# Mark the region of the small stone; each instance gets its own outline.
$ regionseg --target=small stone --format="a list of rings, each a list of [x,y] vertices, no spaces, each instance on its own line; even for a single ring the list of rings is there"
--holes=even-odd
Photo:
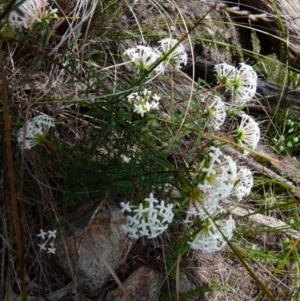
[[[162,275],[159,273],[145,266],[140,268],[133,273],[122,283],[131,301],[147,301],[151,300],[155,301],[159,299],[159,294],[155,295],[161,283],[162,279]],[[118,288],[108,293],[106,301],[128,301],[120,288]]]

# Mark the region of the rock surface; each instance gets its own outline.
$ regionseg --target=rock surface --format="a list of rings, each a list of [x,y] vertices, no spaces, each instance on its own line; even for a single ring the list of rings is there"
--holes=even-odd
[[[155,295],[156,292],[162,280],[162,275],[159,273],[145,266],[140,268],[133,273],[122,283],[131,301],[145,301],[154,300],[152,301],[158,300],[159,294]],[[127,301],[126,297],[120,288],[118,288],[108,293],[106,301]]]
[[[73,229],[69,230],[66,237],[57,241],[56,246],[56,257],[58,262],[67,274],[73,279],[78,279],[78,283],[83,292],[90,294],[94,294],[103,284],[110,274],[106,264],[108,264],[114,272],[126,261],[126,258],[133,244],[133,240],[126,237],[121,225],[125,223],[125,217],[117,207],[113,206],[106,208],[103,205],[101,208],[87,214],[78,220],[72,223]]]

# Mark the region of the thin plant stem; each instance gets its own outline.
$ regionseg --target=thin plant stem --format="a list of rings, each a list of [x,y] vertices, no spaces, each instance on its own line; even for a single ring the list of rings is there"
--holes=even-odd
[[[12,207],[13,213],[13,220],[15,231],[17,248],[19,263],[21,283],[21,300],[26,301],[27,299],[25,276],[24,262],[22,244],[20,231],[19,218],[18,205],[16,192],[15,187],[14,172],[12,150],[10,132],[10,120],[9,113],[8,100],[7,81],[4,64],[3,55],[3,42],[0,49],[0,57],[2,88],[1,93],[2,91],[3,108],[4,128],[5,134],[6,146],[7,160],[9,177]]]

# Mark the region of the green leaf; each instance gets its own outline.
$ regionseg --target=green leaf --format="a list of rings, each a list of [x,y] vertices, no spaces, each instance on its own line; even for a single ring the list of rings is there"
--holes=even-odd
[[[158,158],[156,160],[156,164],[162,167],[168,169],[166,170],[171,170],[173,169],[172,165],[165,161]]]
[[[74,36],[70,42],[69,42],[68,46],[70,47],[75,44],[80,37],[81,37],[82,33],[77,33],[79,34],[75,35],[75,38]]]
[[[138,173],[138,180],[137,185],[140,191],[141,189],[142,191],[143,185],[143,173],[141,169],[140,169]]]
[[[133,163],[131,159],[128,164],[128,173],[130,177],[132,177],[134,170]]]
[[[14,11],[22,17],[24,16],[24,15],[23,11],[18,8],[26,2],[26,0],[22,0],[17,2],[11,7],[12,8],[8,11],[10,12]]]
[[[40,65],[44,58],[44,57],[41,53],[40,56],[39,54],[35,60],[34,60],[33,64],[34,68],[36,68]]]
[[[66,57],[68,50],[67,49],[63,49],[62,54],[61,52],[61,57],[62,61],[64,61]]]
[[[132,187],[133,185],[133,183],[128,181],[116,181],[115,180],[114,185],[118,186],[127,187]]]
[[[42,21],[41,26],[42,28],[43,26],[44,33],[42,39],[42,50],[45,51],[47,44],[50,34],[50,29],[48,23],[46,21]]]
[[[95,54],[100,53],[100,51],[98,50],[94,50],[88,53],[88,54],[84,56],[84,59],[89,59],[90,58]]]
[[[21,42],[30,41],[36,40],[36,37],[32,35],[22,35],[18,37],[17,36],[17,41]]]

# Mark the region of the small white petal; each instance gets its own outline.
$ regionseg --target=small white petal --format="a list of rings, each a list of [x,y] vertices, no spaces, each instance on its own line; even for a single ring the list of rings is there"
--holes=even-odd
[[[46,234],[47,236],[47,232],[45,232],[41,229],[40,228],[40,232],[41,233],[37,234],[37,236],[42,238],[44,241]]]
[[[50,229],[48,232],[48,238],[53,238],[51,237],[56,238],[56,236],[57,230],[51,231]]]
[[[145,107],[145,111],[148,112],[151,110],[151,105],[147,100],[144,106]]]
[[[51,247],[52,248],[48,248],[47,253],[50,254],[55,254],[56,250],[55,248]]]
[[[162,98],[156,94],[155,93],[152,97],[152,99],[156,102],[160,102],[158,101]]]
[[[45,244],[46,246],[45,242],[44,244],[38,244],[38,246],[39,246],[41,251],[44,250],[46,250]]]
[[[147,111],[141,106],[143,105],[138,104],[134,104],[134,108],[133,112],[134,112],[141,115],[141,117],[144,117],[144,115]]]
[[[123,214],[125,211],[131,212],[132,210],[130,207],[129,202],[126,203],[122,202],[120,204],[122,208],[121,212],[122,211]]]

